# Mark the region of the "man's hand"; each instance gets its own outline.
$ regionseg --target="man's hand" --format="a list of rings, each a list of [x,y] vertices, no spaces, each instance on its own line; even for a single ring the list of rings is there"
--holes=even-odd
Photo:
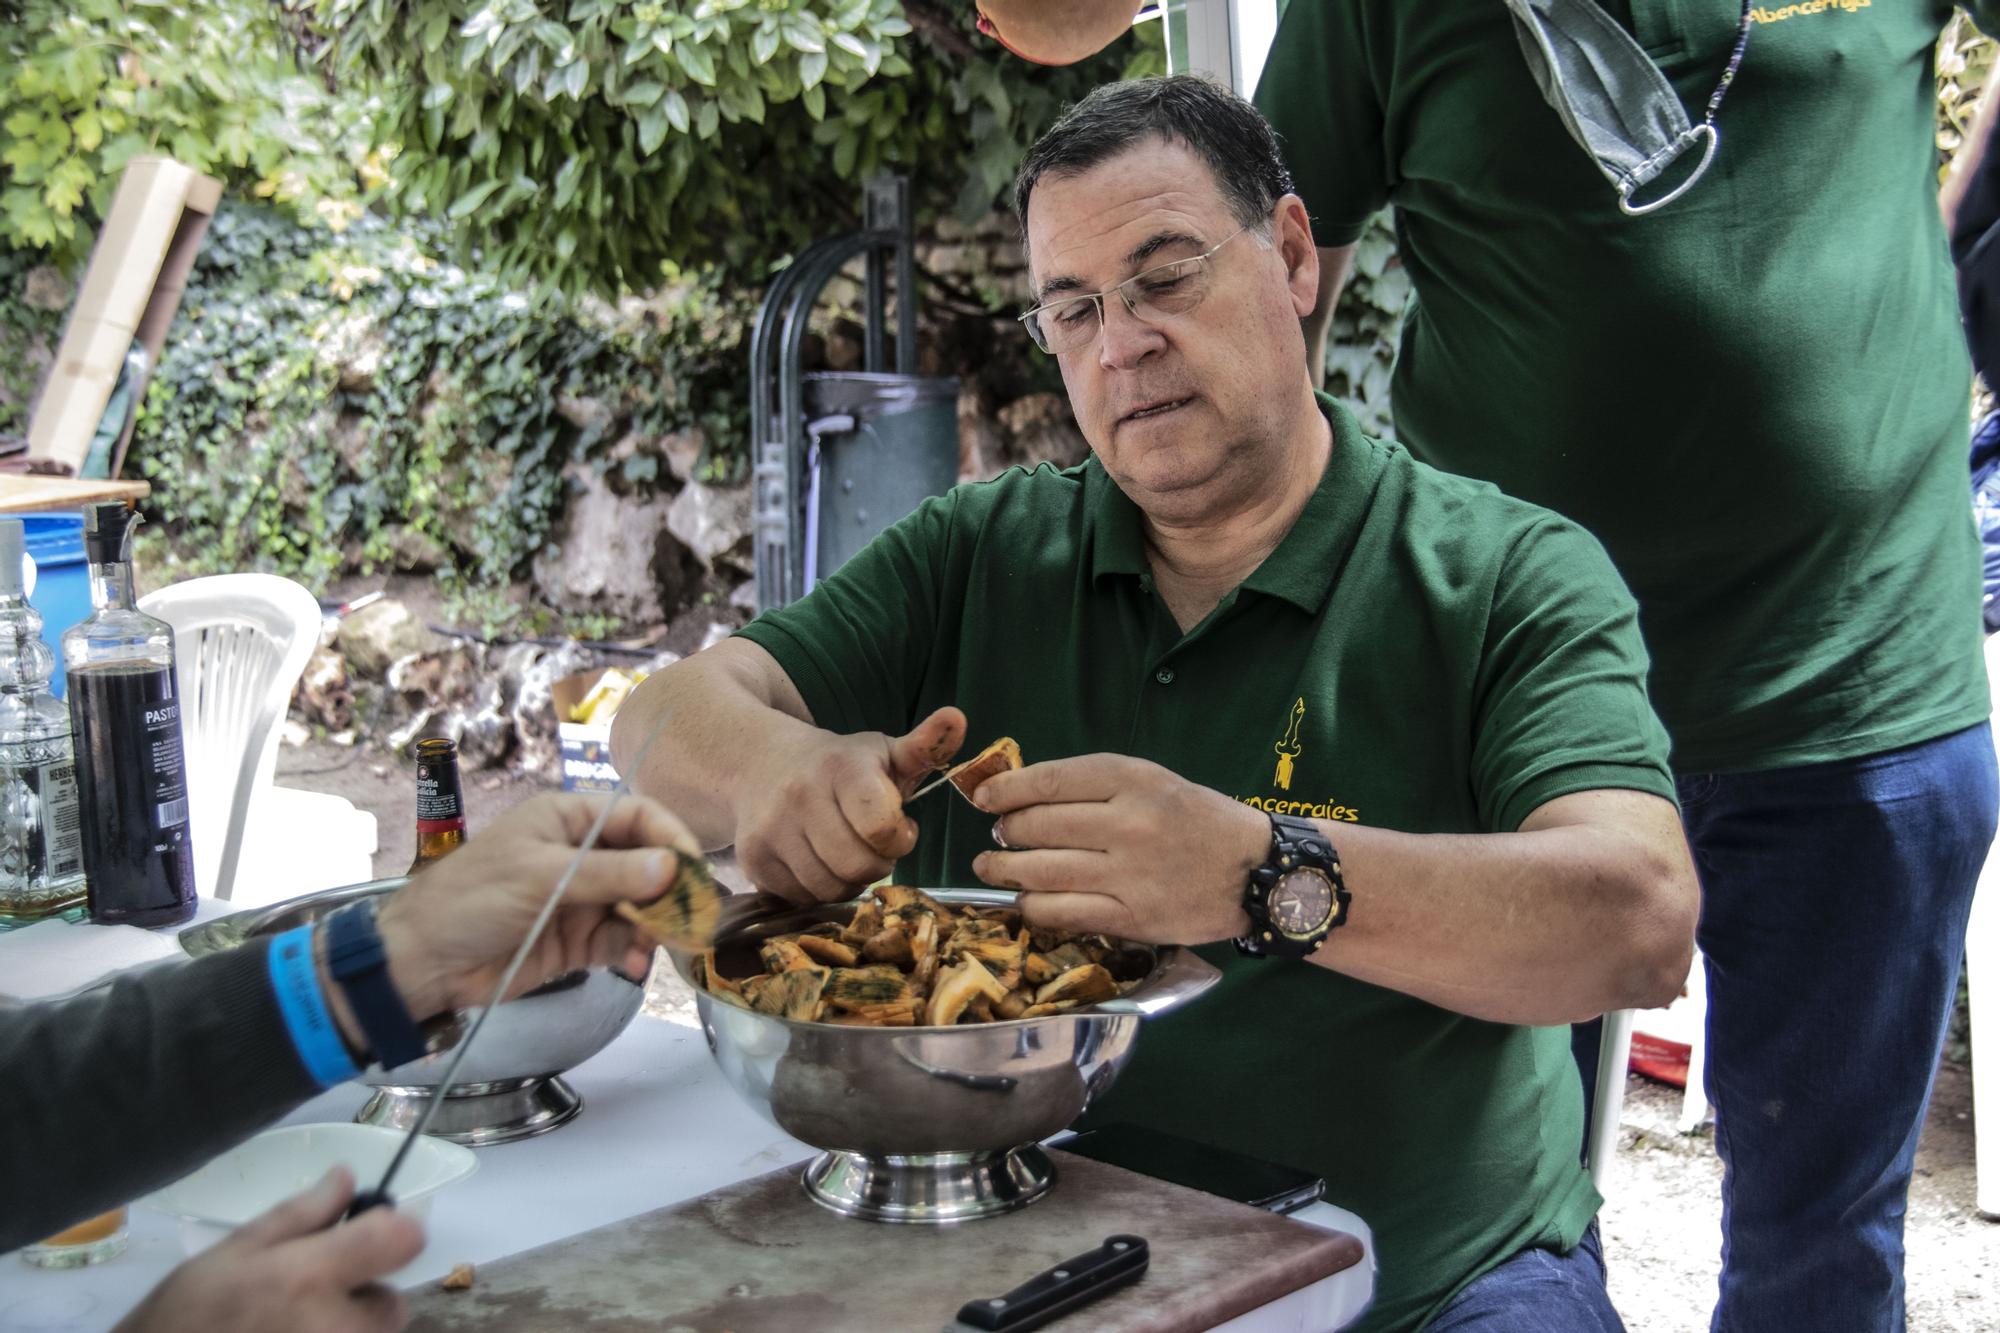
[[[842,736],[819,730],[802,731],[800,742],[765,756],[758,781],[751,785],[738,811],[736,853],[743,872],[758,887],[796,902],[835,901],[850,897],[888,873],[916,845],[917,825],[902,809],[906,796],[958,752],[964,741],[967,720],[957,708],[939,708],[902,738],[873,732]]]
[[[1020,907],[1029,924],[1057,929],[1101,932],[1148,943],[1199,944],[1241,936],[1250,925],[1241,905],[1247,877],[1269,855],[1270,825],[1265,815],[1150,762],[1118,755],[1098,754],[1029,765],[988,779],[974,795],[974,804],[999,816],[994,837],[1006,850],[980,854],[973,870],[989,884],[1022,891]]]
[[[544,794],[524,802],[419,875],[381,907],[378,923],[393,979],[417,1021],[455,1007],[484,1004],[609,796],[579,794]],[[667,889],[678,867],[678,853],[699,856],[695,843],[677,818],[650,799],[629,794],[619,798],[595,848],[584,858],[559,910],[515,981],[518,995],[564,973],[593,966],[619,966],[635,979],[646,976],[652,952],[610,908],[619,901],[647,902]],[[338,987],[329,988],[344,1029],[348,1024]]]
[[[171,1272],[117,1328],[116,1333],[380,1333],[403,1328],[407,1318],[403,1296],[378,1280],[411,1261],[424,1247],[423,1231],[415,1221],[388,1208],[376,1208],[347,1223],[339,1220],[355,1192],[353,1178],[338,1167],[309,1190],[285,1201]]]

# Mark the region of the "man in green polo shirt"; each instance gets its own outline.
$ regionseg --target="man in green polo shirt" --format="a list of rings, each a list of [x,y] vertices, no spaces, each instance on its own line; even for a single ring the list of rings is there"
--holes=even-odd
[[[1919,1130],[1958,974],[1972,890],[1994,828],[1995,778],[1981,640],[1979,558],[1967,496],[1968,367],[1936,201],[1933,51],[1950,2],[1750,4],[1732,0],[1600,0],[1663,75],[1696,125],[1712,114],[1720,145],[1704,176],[1658,211],[1632,218],[1541,91],[1504,1],[1290,0],[1256,95],[1285,145],[1320,246],[1322,293],[1307,338],[1322,340],[1353,247],[1371,216],[1390,205],[1414,295],[1391,388],[1398,439],[1418,458],[1565,514],[1598,536],[1635,593],[1704,897],[1699,941],[1708,972],[1707,1086],[1726,1174],[1718,1329],[1901,1329],[1904,1204]],[[1697,152],[1633,201],[1659,200],[1684,180]],[[1969,5],[1990,26],[2000,3]]]
[[[1665,738],[1646,701],[1634,606],[1594,539],[1555,515],[1420,465],[1309,388],[1298,321],[1317,290],[1315,247],[1268,128],[1247,104],[1197,79],[1111,85],[1074,107],[1031,152],[1016,189],[1039,305],[1027,327],[1058,361],[1093,458],[1071,470],[1017,470],[926,503],[796,603],[650,679],[620,708],[613,753],[641,790],[669,801],[708,845],[732,844],[754,883],[798,899],[843,898],[892,869],[906,883],[1016,887],[1031,922],[1204,947],[1226,976],[1204,1000],[1149,1028],[1095,1117],[1143,1124],[1314,1171],[1373,1228],[1380,1275],[1367,1329],[1506,1327],[1616,1329],[1591,1224],[1600,1200],[1578,1162],[1582,1098],[1562,1023],[1671,996],[1686,973],[1697,892],[1664,765]],[[984,783],[971,805],[945,786],[905,807],[907,794],[964,741],[969,724],[981,743],[1007,733],[1032,763]]]

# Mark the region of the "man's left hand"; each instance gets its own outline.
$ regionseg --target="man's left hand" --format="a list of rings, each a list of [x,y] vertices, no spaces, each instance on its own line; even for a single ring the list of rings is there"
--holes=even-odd
[[[988,884],[1020,891],[1023,916],[1032,926],[1099,932],[1148,943],[1198,944],[1242,936],[1249,927],[1241,902],[1248,875],[1268,856],[1271,838],[1268,817],[1218,792],[1195,784],[1154,763],[1125,756],[1098,754],[1029,765],[991,778],[974,793],[974,804],[998,816],[994,838],[1006,850],[982,853],[974,862],[974,871]]]

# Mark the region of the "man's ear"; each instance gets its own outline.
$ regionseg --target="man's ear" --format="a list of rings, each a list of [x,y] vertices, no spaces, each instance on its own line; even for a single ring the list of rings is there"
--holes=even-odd
[[[1071,65],[1099,52],[1129,29],[1141,5],[1137,0],[980,0],[981,29],[1015,54],[1038,64]]]
[[[1289,288],[1301,319],[1309,315],[1317,305],[1320,261],[1313,239],[1309,214],[1302,200],[1296,194],[1287,194],[1280,200],[1273,213],[1272,224],[1275,243],[1285,264]]]

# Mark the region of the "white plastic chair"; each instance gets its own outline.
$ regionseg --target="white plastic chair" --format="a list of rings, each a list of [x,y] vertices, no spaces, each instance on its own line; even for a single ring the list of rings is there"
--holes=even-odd
[[[230,900],[257,790],[273,785],[280,723],[317,642],[322,614],[312,593],[291,580],[265,574],[231,574],[190,580],[155,591],[140,600],[139,607],[174,627],[197,888],[201,895]]]
[[[1585,1160],[1587,1169],[1600,1194],[1604,1193],[1609,1164],[1616,1151],[1629,1062],[1634,1010],[1622,1009],[1604,1015],[1591,1117],[1587,1135]]]

